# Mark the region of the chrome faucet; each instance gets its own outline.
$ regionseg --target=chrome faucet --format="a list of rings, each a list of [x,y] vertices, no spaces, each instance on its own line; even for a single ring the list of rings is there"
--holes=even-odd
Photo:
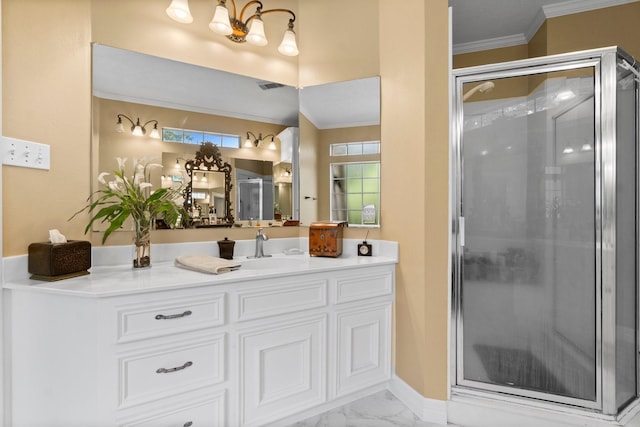
[[[271,257],[271,255],[265,255],[264,253],[263,246],[263,242],[269,239],[268,238],[263,232],[263,228],[259,228],[256,237],[256,243],[255,254],[253,258],[256,258]]]

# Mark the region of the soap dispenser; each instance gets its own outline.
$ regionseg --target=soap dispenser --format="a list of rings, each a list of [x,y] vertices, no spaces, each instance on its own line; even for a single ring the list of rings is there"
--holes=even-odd
[[[233,256],[235,241],[229,240],[226,236],[223,240],[217,241],[219,248],[220,257],[224,259],[232,260]]]

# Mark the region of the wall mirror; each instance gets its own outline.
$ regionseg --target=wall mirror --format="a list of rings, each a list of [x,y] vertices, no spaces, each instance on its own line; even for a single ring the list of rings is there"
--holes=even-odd
[[[232,166],[232,190],[228,198],[236,221],[247,221],[238,216],[238,198],[251,191],[238,193],[237,170],[236,162],[251,160],[271,165],[271,175],[262,170],[263,198],[260,202],[263,219],[300,219],[301,224],[307,225],[314,221],[329,219],[329,184],[328,149],[321,145],[334,138],[323,134],[340,134],[338,141],[351,140],[379,139],[379,78],[361,80],[372,82],[364,93],[361,85],[322,85],[299,90],[292,87],[107,46],[93,44],[93,106],[94,172],[113,170],[116,157],[138,158],[149,155],[163,160],[164,172],[152,185],[178,185],[182,175],[174,172],[176,164],[184,166],[185,161],[193,159],[200,143],[210,139],[206,132],[216,133],[215,137],[235,137],[239,143],[236,149],[219,144],[221,158]],[[134,123],[139,119],[142,125],[150,120],[145,137],[134,137],[129,130],[130,124],[126,121],[125,132],[115,132],[117,114],[126,114]],[[221,192],[211,182],[205,191],[196,191],[197,203],[209,206],[202,197],[219,208]],[[148,136],[156,121],[162,137],[166,128],[184,131],[184,141],[153,139]],[[358,126],[368,126],[373,122],[378,136],[359,136],[355,130]],[[202,179],[202,173],[194,172],[193,190],[200,190]],[[273,137],[277,150],[267,147]],[[201,219],[209,213],[201,209]],[[247,136],[252,145],[245,147]],[[373,114],[373,119],[363,117]]]

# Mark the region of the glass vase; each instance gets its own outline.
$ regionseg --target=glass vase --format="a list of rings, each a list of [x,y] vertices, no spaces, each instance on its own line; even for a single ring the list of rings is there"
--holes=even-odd
[[[150,248],[151,244],[150,239],[151,235],[150,230],[150,225],[148,221],[141,221],[135,220],[135,242],[134,240],[135,250],[133,264],[133,268],[146,268],[151,266],[150,253]]]

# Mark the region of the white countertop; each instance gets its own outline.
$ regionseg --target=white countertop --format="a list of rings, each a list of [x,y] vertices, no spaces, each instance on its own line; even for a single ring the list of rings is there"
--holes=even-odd
[[[3,262],[13,268],[13,274],[5,274],[4,289],[72,295],[82,297],[106,297],[191,287],[220,285],[249,280],[273,278],[318,272],[359,268],[367,266],[388,265],[397,263],[397,244],[393,242],[375,242],[374,251],[380,256],[360,257],[350,250],[337,258],[311,257],[307,253],[296,255],[286,255],[281,252],[273,254],[271,258],[253,260],[241,253],[233,259],[242,265],[238,270],[216,275],[187,270],[174,265],[173,257],[169,255],[177,252],[181,254],[202,254],[202,251],[193,252],[193,246],[173,247],[163,255],[161,250],[156,262],[152,247],[152,264],[151,268],[133,269],[130,264],[96,265],[96,251],[101,248],[94,248],[94,262],[89,275],[50,282],[29,279],[28,274],[22,274],[20,267],[26,261],[22,258]],[[286,247],[291,247],[291,239],[286,239]],[[121,248],[129,253],[131,248]],[[214,252],[208,255],[218,256]]]

